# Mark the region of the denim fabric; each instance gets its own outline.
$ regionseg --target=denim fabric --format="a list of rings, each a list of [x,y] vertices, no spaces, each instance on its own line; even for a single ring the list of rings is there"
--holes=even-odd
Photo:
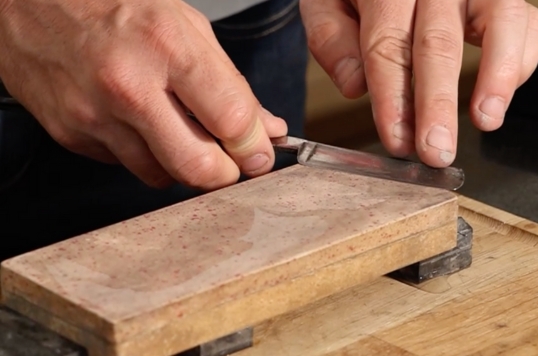
[[[40,142],[34,135],[33,129],[17,130],[19,139],[8,142],[0,136],[0,151],[19,152],[18,163],[30,162],[25,172],[14,184],[0,192],[0,260],[42,246],[176,203],[202,193],[178,185],[166,190],[159,190],[148,188],[121,166],[108,166],[71,153],[54,142],[39,126]],[[291,134],[301,136],[303,132],[307,49],[304,31],[298,11],[296,0],[271,0],[213,25],[222,45],[247,79],[261,103],[269,110],[287,120]],[[32,126],[35,122],[28,113],[0,107],[0,127],[12,127],[23,121]],[[293,156],[279,155],[275,170],[296,162]],[[30,141],[39,143],[37,148],[24,151],[24,147]],[[0,160],[0,173],[3,166]]]

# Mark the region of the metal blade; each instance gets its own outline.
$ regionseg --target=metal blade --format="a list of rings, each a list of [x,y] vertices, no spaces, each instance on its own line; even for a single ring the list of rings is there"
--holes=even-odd
[[[458,168],[452,167],[438,169],[430,167],[424,164],[400,159],[379,156],[358,151],[317,143],[293,137],[282,137],[273,140],[273,145],[277,151],[297,152],[298,162],[303,165],[318,168],[322,168],[395,181],[456,191],[463,185],[465,178],[463,170]]]

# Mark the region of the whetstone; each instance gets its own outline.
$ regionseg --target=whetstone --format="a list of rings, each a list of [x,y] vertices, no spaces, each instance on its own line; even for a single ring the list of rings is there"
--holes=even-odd
[[[3,262],[1,270],[1,291],[4,304],[85,347],[91,356],[168,356],[236,331],[411,264],[455,248],[458,210],[456,195],[443,190],[300,166],[294,166],[157,211],[28,253]]]

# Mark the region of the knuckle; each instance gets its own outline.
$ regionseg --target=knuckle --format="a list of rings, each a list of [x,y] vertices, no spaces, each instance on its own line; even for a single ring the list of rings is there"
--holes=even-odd
[[[197,188],[202,188],[212,186],[219,180],[218,159],[214,153],[206,151],[193,157],[177,168],[172,175],[176,177],[182,177],[182,181],[189,186]]]
[[[310,24],[304,28],[306,28],[306,30],[308,47],[313,51],[317,51],[322,49],[329,43],[330,43],[335,39],[339,37],[340,29],[340,25],[334,21],[326,20]]]
[[[125,117],[125,112],[140,112],[146,109],[148,99],[144,93],[144,89],[139,83],[139,79],[136,78],[137,72],[131,66],[114,61],[110,61],[98,70],[97,76],[98,86],[104,95],[105,101],[110,105],[111,112],[121,118]]]
[[[97,72],[97,79],[100,89],[104,92],[107,97],[112,99],[115,103],[128,105],[135,101],[133,90],[132,79],[131,80],[132,73],[127,66],[118,61],[110,60],[102,66]]]
[[[80,142],[77,137],[66,130],[57,127],[50,130],[50,134],[58,144],[69,150],[77,151],[80,146]]]
[[[249,134],[253,126],[254,116],[250,107],[243,103],[239,99],[229,100],[229,104],[224,106],[214,119],[214,134],[225,142],[231,142],[240,140]]]
[[[150,26],[147,31],[146,35],[148,39],[153,45],[159,49],[169,50],[171,43],[177,41],[177,36],[181,36],[181,31],[177,31],[177,25],[171,21],[166,19],[161,19]]]
[[[384,60],[406,68],[410,68],[412,59],[412,44],[411,35],[405,31],[397,29],[387,29],[382,31],[366,52],[365,57],[365,61],[372,60]]]
[[[65,113],[69,121],[75,121],[77,125],[79,125],[84,128],[94,128],[100,125],[101,123],[98,116],[95,112],[91,106],[84,102],[79,101],[73,98],[65,102]]]
[[[447,92],[442,92],[432,95],[428,107],[438,113],[443,113],[450,117],[457,109],[458,104],[455,95],[452,95]]]
[[[151,25],[147,31],[146,37],[150,48],[159,55],[165,68],[170,67],[181,70],[182,74],[187,74],[191,73],[197,62],[196,60],[200,60],[199,56],[195,56],[194,52],[197,47],[193,44],[191,39],[186,35],[187,31],[182,31],[178,24],[177,19],[167,19],[166,17]],[[212,27],[208,22],[205,26]],[[203,23],[205,20],[199,19]]]
[[[435,60],[441,61],[446,64],[454,66],[458,64],[460,59],[463,46],[463,42],[459,40],[455,34],[449,31],[441,29],[433,29],[425,32],[422,36],[419,43],[421,48],[420,54],[424,57],[428,57]]]

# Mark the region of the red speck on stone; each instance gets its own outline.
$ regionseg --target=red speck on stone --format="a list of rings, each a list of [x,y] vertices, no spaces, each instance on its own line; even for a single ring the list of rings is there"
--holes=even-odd
[[[348,246],[348,249],[351,251],[355,251],[355,247],[353,246]]]
[[[182,246],[183,249],[187,249],[187,246],[185,245]]]
[[[182,316],[184,315],[183,312],[179,312],[177,315],[178,318],[184,317]]]

